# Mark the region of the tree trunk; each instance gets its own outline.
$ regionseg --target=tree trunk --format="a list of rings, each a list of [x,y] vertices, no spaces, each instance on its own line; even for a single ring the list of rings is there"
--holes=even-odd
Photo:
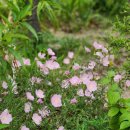
[[[40,32],[41,31],[40,26],[38,19],[37,12],[37,7],[39,0],[33,0],[33,5],[32,9],[33,7],[32,14],[27,20],[36,31],[36,32]],[[29,3],[28,0],[27,1],[27,3]]]

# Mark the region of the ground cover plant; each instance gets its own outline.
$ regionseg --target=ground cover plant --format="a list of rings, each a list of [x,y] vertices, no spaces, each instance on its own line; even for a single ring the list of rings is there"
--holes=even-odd
[[[0,3],[0,129],[5,130],[130,130],[130,116],[129,112],[130,106],[130,93],[129,89],[130,85],[130,43],[129,36],[130,28],[129,5],[129,1],[124,0],[120,1],[112,0],[107,1],[77,0],[53,0],[55,1],[43,0],[38,1],[36,0],[19,1],[15,0],[1,0]]]

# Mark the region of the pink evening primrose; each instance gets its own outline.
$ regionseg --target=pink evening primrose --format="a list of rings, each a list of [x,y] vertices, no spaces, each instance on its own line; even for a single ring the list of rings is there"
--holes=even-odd
[[[90,61],[88,65],[88,68],[92,70],[92,68],[93,70],[96,65],[96,62],[94,61]]]
[[[9,55],[6,54],[4,57],[4,60],[7,61],[9,60]]]
[[[65,75],[69,75],[70,73],[69,69],[68,71],[67,69],[64,73]]]
[[[96,81],[89,81],[89,83],[88,81],[86,85],[89,92],[92,92],[97,90],[97,85]]]
[[[15,60],[13,60],[13,64],[12,62],[13,66],[13,67],[18,68],[16,67],[21,67],[22,66],[20,62],[21,61]]]
[[[93,75],[91,72],[86,73],[88,74],[84,73],[80,75],[80,79],[83,84],[85,84],[89,81],[93,79],[94,76]]]
[[[95,56],[96,55],[99,56],[101,58],[105,57],[103,56],[102,52],[96,52]]]
[[[24,109],[25,113],[29,113],[31,111],[32,107],[32,106],[31,102],[26,102],[28,103],[25,103]]]
[[[118,83],[122,78],[122,75],[119,74],[115,75],[114,80],[114,81]]]
[[[110,62],[108,56],[107,56],[103,58],[102,61],[103,66],[108,66]]]
[[[79,64],[75,63],[72,68],[74,69],[72,70],[79,70],[81,67]]]
[[[130,80],[126,80],[126,82],[125,83],[127,87],[130,87]]]
[[[74,52],[68,52],[68,58],[73,59],[74,55]]]
[[[24,124],[22,127],[21,125],[21,130],[29,130],[31,129],[27,128]]]
[[[30,60],[31,59],[27,59],[23,58],[23,61],[24,65],[30,66],[31,65]]]
[[[70,84],[69,80],[67,79],[65,80],[63,80],[61,84],[61,87],[64,88],[68,88]]]
[[[63,63],[67,65],[70,64],[70,59],[69,58],[65,58],[63,61]]]
[[[40,71],[44,73],[46,75],[50,74],[49,73],[49,69],[44,65],[46,64],[42,64],[41,68],[40,66]]]
[[[45,59],[45,56],[46,54],[40,52],[39,51],[38,56],[40,59]]]
[[[47,62],[46,60],[45,66],[51,70],[54,70],[60,68],[60,66],[58,62],[52,60],[48,60]]]
[[[94,48],[96,49],[100,49],[104,48],[103,45],[99,44],[95,41],[93,44]]]
[[[42,104],[43,102],[43,101],[40,97],[37,101],[37,103]]]
[[[36,90],[35,93],[37,97],[37,98],[41,98],[41,99],[45,97],[44,92],[43,91],[39,89],[40,90]]]
[[[56,56],[52,56],[51,59],[52,60],[56,60],[58,58]]]
[[[79,77],[77,76],[72,76],[74,77],[70,78],[70,80],[69,80],[71,84],[71,85],[75,86],[81,83],[81,81]]]
[[[8,88],[7,82],[3,81],[2,86],[5,90],[6,89]]]
[[[2,124],[10,124],[11,121],[12,123],[12,115],[10,114],[9,113],[8,109],[6,109],[1,113],[0,118],[0,120]]]
[[[84,92],[83,89],[79,89],[77,92],[77,96],[78,95],[82,97],[84,96]]]
[[[85,51],[88,53],[92,52],[91,51],[89,48],[85,47]]]
[[[102,53],[103,52],[107,54],[108,52],[107,48],[103,47],[102,49]]]
[[[45,107],[44,107],[40,110],[38,110],[38,111],[42,118],[44,118],[48,116],[49,116],[50,112],[50,109],[49,111],[46,105]]]
[[[71,105],[72,104],[76,104],[78,102],[76,98],[74,98],[70,100]]]
[[[60,130],[64,130],[64,128],[65,127],[61,126],[57,129]]]
[[[36,113],[34,113],[32,117],[32,119],[36,125],[40,125],[42,121],[42,117]]]
[[[55,54],[51,48],[49,48],[47,49],[48,55],[54,56]]]
[[[27,99],[33,101],[34,100],[34,96],[29,92],[26,92],[26,95]]]
[[[92,93],[90,91],[89,92],[87,88],[85,91],[85,96],[90,97],[91,97]]]
[[[51,98],[51,102],[54,107],[61,107],[62,105],[62,104],[61,100],[62,96],[57,94],[54,94]]]

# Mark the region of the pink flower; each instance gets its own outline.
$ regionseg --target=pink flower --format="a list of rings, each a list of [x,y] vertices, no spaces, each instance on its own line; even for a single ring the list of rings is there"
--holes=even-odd
[[[79,77],[75,76],[73,77],[69,80],[72,86],[73,85],[75,86],[81,83],[81,81]]]
[[[85,47],[85,51],[88,53],[92,51],[88,48],[86,47]]]
[[[91,97],[92,93],[90,91],[89,92],[87,88],[85,91],[85,96],[90,97]]]
[[[15,60],[14,59],[12,65],[13,63],[13,67],[17,67],[15,68],[20,67],[22,66],[20,62],[21,61]]]
[[[111,55],[109,56],[110,60],[114,61],[114,55]]]
[[[118,74],[116,76],[115,74],[114,81],[118,83],[122,78],[122,76]]]
[[[24,124],[21,128],[21,130],[29,130],[31,129],[27,128]]]
[[[39,51],[38,56],[40,59],[45,59],[45,56],[46,54],[40,52]]]
[[[37,67],[40,67],[40,69],[43,65],[41,61],[37,60],[36,63],[37,63]]]
[[[93,79],[93,74],[91,73],[87,73],[89,74],[83,73],[85,74],[81,74],[80,77],[81,83],[82,81],[84,85],[85,84],[92,79]]]
[[[86,86],[87,84],[87,87],[88,91],[92,92],[97,90],[97,83],[94,81],[91,81],[87,82]]]
[[[44,118],[48,116],[49,116],[50,112],[50,109],[49,111],[46,105],[45,107],[44,107],[40,110],[38,110],[38,111],[42,118]]]
[[[103,66],[108,66],[110,62],[109,61],[108,56],[104,57],[102,60]]]
[[[82,97],[84,96],[84,94],[83,89],[79,89],[77,92],[77,96],[78,95]]]
[[[97,49],[102,49],[103,47],[103,45],[99,44],[95,41],[93,44],[94,48]]]
[[[31,111],[32,107],[32,106],[31,102],[26,102],[28,103],[25,103],[24,109],[25,113],[29,113]]]
[[[61,126],[57,129],[60,130],[64,130],[64,128],[65,127]]]
[[[30,63],[30,59],[27,59],[23,58],[23,61],[24,65],[30,66],[31,64]]]
[[[63,61],[63,63],[67,65],[70,64],[70,59],[69,58],[65,58]]]
[[[48,55],[54,56],[56,54],[51,50],[53,49],[49,48],[47,49]]]
[[[40,71],[44,73],[46,75],[50,74],[49,73],[49,69],[43,64],[40,68]]]
[[[62,104],[61,100],[62,96],[57,94],[54,94],[51,98],[51,102],[54,107],[61,107],[62,105]]]
[[[52,60],[48,60],[47,62],[46,60],[45,66],[51,70],[54,70],[60,68],[60,66],[58,62]]]
[[[68,58],[73,59],[74,55],[74,52],[68,52]]]
[[[58,58],[56,56],[52,56],[51,59],[52,60],[56,60]]]
[[[79,64],[75,63],[72,68],[74,69],[72,70],[79,70],[81,68]]]
[[[71,105],[72,104],[76,104],[78,102],[76,98],[74,98],[70,100]]]
[[[43,91],[39,89],[40,90],[36,90],[35,93],[37,97],[42,99],[42,98],[46,97],[45,96]]]
[[[41,83],[42,79],[40,78],[36,78],[36,83],[39,84]]]
[[[64,72],[65,75],[69,75],[70,73],[70,71],[68,70]]]
[[[40,125],[42,121],[42,117],[40,116],[36,113],[34,113],[32,117],[32,121],[33,120],[35,124]]]
[[[95,65],[96,67],[96,62],[94,61],[90,61],[89,65],[88,63],[88,68],[90,69],[94,69]]]
[[[126,82],[125,83],[127,87],[130,87],[130,80],[126,80]]]
[[[5,90],[6,89],[8,88],[7,82],[3,81],[2,86]]]
[[[2,124],[10,124],[11,121],[12,123],[12,115],[10,114],[9,113],[8,109],[6,109],[1,113],[0,118],[0,120]]]
[[[9,60],[9,55],[6,54],[4,57],[4,60],[7,61]]]
[[[37,101],[37,103],[42,104],[43,102],[43,101],[40,97]]]
[[[104,57],[102,53],[103,52],[96,52],[96,55],[100,57],[101,58],[103,58]]]
[[[26,95],[27,99],[33,101],[34,100],[34,96],[29,92],[26,92]]]
[[[68,88],[70,84],[68,78],[67,80],[63,80],[61,86],[63,88]]]
[[[107,54],[108,52],[107,48],[103,47],[102,49],[102,53],[103,52]]]

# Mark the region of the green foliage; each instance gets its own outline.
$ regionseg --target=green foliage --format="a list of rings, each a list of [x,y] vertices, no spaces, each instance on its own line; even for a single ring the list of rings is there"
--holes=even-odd
[[[114,24],[114,28],[113,30],[114,34],[110,35],[110,37],[108,39],[109,44],[111,48],[111,51],[116,55],[114,56],[118,58],[120,54],[121,56],[120,60],[121,59],[124,59],[124,63],[121,68],[127,70],[128,73],[130,73],[130,67],[129,69],[130,59],[130,37],[129,39],[130,31],[130,12],[129,14],[130,10],[130,5],[129,3],[124,7],[124,11],[122,13],[124,17],[123,18],[119,17],[117,17],[117,19],[115,23]]]
[[[119,86],[119,84],[113,82],[112,79],[111,80],[111,82],[109,82],[109,88],[107,93],[108,105],[109,109],[108,113],[109,119],[109,125],[112,130],[126,130],[130,128],[130,112],[129,114],[130,106],[130,99],[122,99],[121,94],[121,90]],[[107,75],[109,75],[103,79],[110,79],[108,78],[113,78],[114,74],[114,72],[113,71],[109,71]],[[108,84],[108,82],[105,83]]]
[[[0,124],[0,130],[4,130],[6,128],[10,126],[5,124],[4,124]]]
[[[14,60],[15,58],[20,60],[18,54],[19,56],[18,51],[17,49],[19,45],[18,43],[21,42],[22,45],[24,46],[23,44],[28,41],[31,40],[27,35],[28,34],[28,30],[32,33],[34,37],[38,40],[38,37],[36,32],[31,25],[30,25],[26,22],[26,17],[30,15],[32,9],[31,4],[27,5],[22,4],[22,5],[19,6],[20,3],[21,5],[21,1],[19,1],[19,2],[15,0],[11,1],[7,0],[6,2],[5,0],[5,5],[8,7],[7,12],[7,14],[4,14],[4,12],[0,12],[0,14],[2,21],[0,24],[0,56],[1,60],[0,65],[0,74],[3,76],[0,76],[0,78],[2,78],[6,77],[6,72],[10,72],[12,70],[9,66],[7,61],[4,60],[5,54],[14,56]],[[26,31],[23,31],[24,30]]]

